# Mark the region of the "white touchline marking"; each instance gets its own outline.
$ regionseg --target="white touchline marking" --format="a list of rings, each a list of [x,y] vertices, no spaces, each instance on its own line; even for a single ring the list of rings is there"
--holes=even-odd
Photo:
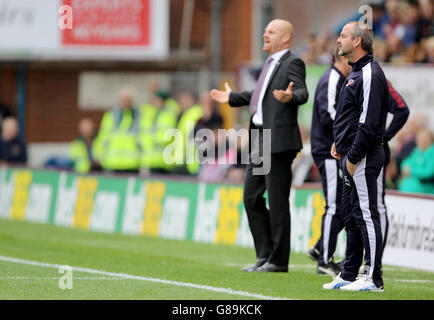
[[[434,280],[425,280],[409,279],[394,279],[393,281],[399,282],[412,283],[434,283]]]
[[[316,265],[312,264],[290,264],[289,263],[288,268],[316,268]],[[237,263],[236,263],[226,262],[228,263],[220,264],[221,265],[232,267],[245,267],[249,265],[249,264]],[[252,263],[250,264],[251,265],[254,263]]]
[[[0,276],[0,280],[59,280],[59,277],[46,277],[26,276]],[[73,280],[128,280],[120,277],[78,277],[74,276]]]
[[[291,300],[293,299],[279,297],[267,296],[260,294],[251,293],[246,291],[236,290],[229,288],[214,287],[206,285],[201,285],[192,283],[168,280],[163,279],[139,276],[122,273],[117,273],[87,268],[71,266],[74,271],[102,275],[112,277],[121,277],[119,278],[138,280],[184,287],[188,287],[198,289],[228,294],[267,300]],[[0,260],[2,261],[48,268],[58,268],[64,265],[39,262],[4,256],[0,256]]]

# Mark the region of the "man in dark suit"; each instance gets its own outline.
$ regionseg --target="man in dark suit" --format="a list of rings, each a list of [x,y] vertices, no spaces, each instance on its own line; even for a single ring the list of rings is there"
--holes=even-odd
[[[303,148],[297,120],[298,107],[306,102],[308,98],[308,93],[305,82],[305,64],[301,59],[297,58],[289,51],[293,35],[293,27],[288,21],[277,19],[271,21],[267,26],[263,35],[264,41],[263,50],[270,54],[262,70],[254,90],[249,92],[233,92],[226,82],[226,91],[212,90],[211,97],[219,103],[228,103],[234,107],[248,105],[252,116],[250,122],[250,139],[258,138],[260,144],[255,144],[250,151],[250,158],[246,174],[244,189],[244,203],[256,250],[257,261],[254,265],[241,269],[250,272],[287,272],[288,268],[290,248],[290,224],[289,197],[292,177],[291,166],[296,154]],[[262,165],[267,168],[266,160],[270,169],[258,174],[258,163],[253,156],[261,153]],[[264,194],[267,190],[269,210],[266,206]],[[266,155],[267,147],[270,154]]]

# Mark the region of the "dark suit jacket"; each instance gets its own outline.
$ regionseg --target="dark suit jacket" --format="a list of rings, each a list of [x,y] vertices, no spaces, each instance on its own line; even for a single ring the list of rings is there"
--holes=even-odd
[[[302,149],[302,142],[297,120],[298,110],[299,105],[306,103],[308,99],[308,93],[305,81],[306,72],[304,63],[301,59],[296,57],[289,51],[280,59],[271,76],[266,89],[262,103],[263,125],[263,129],[272,129],[271,134],[271,152],[275,153],[290,150],[298,150]],[[231,92],[229,100],[229,104],[234,107],[249,105],[253,90],[252,91],[236,92]],[[293,99],[288,103],[280,103],[273,95],[273,90],[286,90],[291,81],[294,82],[293,89]],[[255,126],[251,123],[251,129]]]

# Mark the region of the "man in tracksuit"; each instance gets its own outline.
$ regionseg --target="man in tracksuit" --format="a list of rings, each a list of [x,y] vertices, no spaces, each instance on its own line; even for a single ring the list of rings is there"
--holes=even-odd
[[[343,84],[351,69],[346,58],[338,54],[337,46],[334,50],[334,63],[323,74],[319,80],[316,89],[313,110],[311,132],[311,151],[315,164],[320,172],[323,191],[326,202],[325,212],[322,217],[321,230],[321,235],[318,241],[315,245],[308,253],[311,258],[318,261],[317,273],[322,274],[327,274],[335,276],[340,272],[339,266],[333,262],[333,257],[336,247],[338,233],[343,229],[343,223],[341,215],[341,197],[342,181],[338,171],[338,161],[330,155],[330,150],[334,140],[333,133],[333,122],[335,118],[337,101]]]
[[[393,115],[392,121],[390,123],[384,134],[383,141],[383,145],[385,156],[385,161],[377,180],[377,193],[378,208],[380,219],[383,247],[383,254],[386,245],[389,223],[387,215],[387,210],[384,199],[385,195],[385,172],[390,160],[390,149],[388,143],[405,124],[409,116],[409,109],[406,103],[400,94],[394,89],[389,80],[387,80],[389,92],[389,97],[388,112]],[[365,267],[370,266],[370,257],[365,255],[365,266],[363,273],[367,273],[370,267]]]
[[[330,283],[324,285],[323,289],[336,289],[352,291],[383,291],[382,266],[381,262],[382,254],[382,238],[377,199],[377,180],[384,163],[383,137],[388,109],[389,91],[387,82],[384,73],[378,63],[373,60],[372,50],[373,32],[359,22],[352,22],[345,25],[337,41],[339,53],[347,58],[353,69],[345,81],[339,97],[333,129],[335,142],[332,146],[331,155],[340,160],[343,176],[343,196],[342,200],[343,208],[342,212],[347,238],[346,256],[341,273]],[[363,249],[370,258],[371,264],[369,272],[364,276],[358,277],[359,270],[363,259]]]

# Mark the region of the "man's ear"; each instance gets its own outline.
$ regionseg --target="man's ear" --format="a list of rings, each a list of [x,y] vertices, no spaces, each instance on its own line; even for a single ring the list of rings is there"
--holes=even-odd
[[[291,42],[291,38],[290,34],[286,33],[283,38],[284,42],[285,43],[289,43]]]
[[[356,47],[360,46],[361,48],[361,43],[362,41],[360,37],[356,37],[354,44],[355,48]]]

